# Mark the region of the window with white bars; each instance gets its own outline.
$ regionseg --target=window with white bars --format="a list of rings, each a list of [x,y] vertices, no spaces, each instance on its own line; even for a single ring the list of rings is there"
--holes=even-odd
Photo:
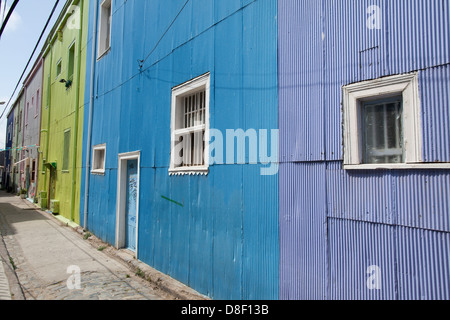
[[[418,80],[418,73],[397,75],[353,84],[343,87],[343,127],[344,169],[404,169],[423,166],[422,156],[421,113]]]
[[[189,174],[193,173],[202,174],[206,174],[209,166],[208,147],[206,141],[209,134],[209,73],[172,89],[172,130],[171,159],[170,174]]]
[[[402,119],[402,97],[400,96],[386,100],[376,100],[371,102],[363,103],[361,113],[362,115],[363,163],[367,164],[388,163],[404,163]]]

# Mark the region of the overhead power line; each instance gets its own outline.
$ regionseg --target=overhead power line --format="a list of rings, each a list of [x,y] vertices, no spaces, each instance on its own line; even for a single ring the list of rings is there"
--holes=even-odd
[[[178,18],[182,12],[189,2],[191,0],[187,0],[184,4],[183,6],[173,20],[161,37],[158,41],[154,47],[146,57],[144,60],[139,60],[139,67],[142,69],[143,66],[148,59],[156,49],[167,33]]]
[[[12,14],[19,1],[20,0],[15,0],[8,12],[4,20],[0,30],[0,40],[1,38],[1,37]],[[5,11],[6,9],[6,3],[5,5]]]
[[[30,57],[14,90],[0,117],[0,121],[2,119],[4,115],[6,110],[7,110],[12,99],[13,98],[16,91],[19,86],[24,75],[27,70],[28,67],[31,62],[33,57],[46,30],[49,24],[58,5],[59,1],[60,0],[56,0],[55,4],[44,27],[38,40]]]

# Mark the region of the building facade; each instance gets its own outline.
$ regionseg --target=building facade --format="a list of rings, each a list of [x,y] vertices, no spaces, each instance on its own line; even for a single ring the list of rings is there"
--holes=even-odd
[[[251,300],[411,300],[450,299],[450,54],[449,3],[442,0],[396,0],[252,0],[190,0],[186,1],[92,0],[68,0],[8,116],[5,161],[7,187],[15,192],[26,189],[30,198],[38,197],[40,206],[73,221],[111,245],[132,252],[135,258],[214,299]]]
[[[80,214],[86,219],[86,227],[106,242],[133,251],[138,259],[192,287],[202,293],[216,299],[278,299],[278,170],[264,176],[265,169],[270,170],[265,158],[254,158],[255,153],[245,151],[249,141],[259,143],[276,157],[277,139],[270,140],[272,130],[278,130],[277,95],[276,2],[263,0],[251,1],[198,1],[183,2],[114,0],[110,1],[91,1],[88,47],[94,46],[94,56],[88,56],[86,87],[85,103],[93,113],[85,111],[82,197]],[[215,137],[215,146],[208,146],[207,135]],[[212,148],[209,161],[205,161],[206,148]]]
[[[37,198],[37,182],[39,174],[39,150],[40,136],[41,114],[43,70],[43,61],[42,57],[38,57],[37,61],[26,79],[24,83],[25,102],[23,140],[22,144],[23,148],[23,159],[27,159],[24,163],[24,187],[27,191],[27,198],[34,202]]]
[[[14,109],[11,109],[7,116],[6,138],[5,143],[5,156],[4,154],[5,161],[4,180],[3,185],[6,189],[6,190],[10,191],[12,187],[12,167],[11,162],[13,140],[14,130]]]
[[[22,188],[24,188],[24,174],[23,149],[24,116],[25,100],[24,90],[22,89],[19,93],[13,105],[12,110],[14,110],[13,138],[10,156],[11,160],[11,191],[14,193],[20,193]]]
[[[450,14],[448,3],[440,1],[279,1],[279,99],[280,121],[280,299],[449,299],[450,249],[449,201],[450,187],[449,108],[450,102],[449,87],[450,63],[448,18]]]
[[[88,0],[75,1],[67,1],[55,25],[49,35],[43,49],[43,79],[40,148],[40,164],[37,190],[41,207],[49,208],[53,212],[79,224],[79,198],[81,166],[83,118],[83,111],[86,51],[86,35],[88,12]]]

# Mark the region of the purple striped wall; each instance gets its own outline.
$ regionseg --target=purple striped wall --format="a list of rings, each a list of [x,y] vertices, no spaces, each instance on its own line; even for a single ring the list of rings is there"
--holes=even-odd
[[[424,162],[450,162],[450,50],[449,1],[353,0],[279,0],[279,64],[280,178],[280,299],[449,299],[450,250],[450,170],[346,171],[342,169],[342,86],[352,83],[407,72],[419,71],[419,87],[422,112],[423,158]],[[371,30],[366,27],[367,8],[372,5],[378,5],[382,14],[382,30]],[[376,264],[381,270],[381,290],[370,290],[367,286],[367,268]]]

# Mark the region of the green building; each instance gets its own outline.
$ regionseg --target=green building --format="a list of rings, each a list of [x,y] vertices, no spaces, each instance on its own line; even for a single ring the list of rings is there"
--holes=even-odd
[[[42,208],[47,208],[51,211],[79,224],[79,214],[81,167],[84,101],[87,39],[88,11],[88,0],[68,0],[65,5],[43,48],[43,57],[44,61],[40,149],[40,175],[38,181],[38,188],[39,202]]]

